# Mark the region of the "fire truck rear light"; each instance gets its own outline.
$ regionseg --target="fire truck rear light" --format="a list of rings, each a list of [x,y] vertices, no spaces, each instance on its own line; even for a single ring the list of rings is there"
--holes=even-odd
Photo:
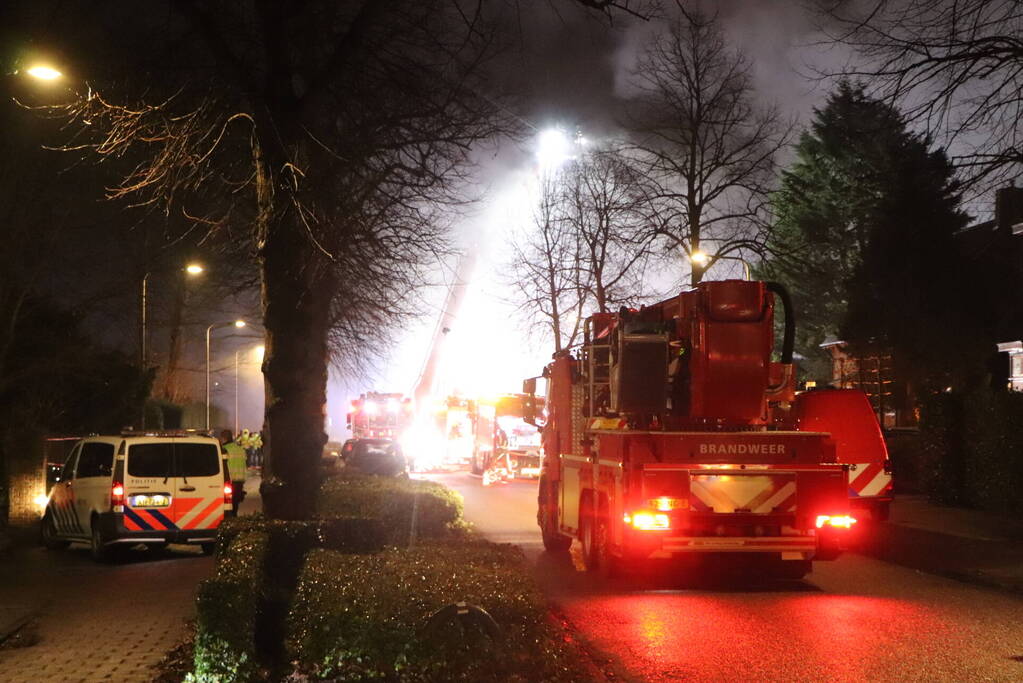
[[[849,529],[858,521],[856,519],[848,515],[835,516],[823,515],[819,515],[816,519],[816,528],[822,528],[828,526]]]
[[[627,524],[631,524],[636,530],[666,530],[670,529],[670,519],[667,514],[644,511],[638,511],[631,514],[624,514],[624,520]]]

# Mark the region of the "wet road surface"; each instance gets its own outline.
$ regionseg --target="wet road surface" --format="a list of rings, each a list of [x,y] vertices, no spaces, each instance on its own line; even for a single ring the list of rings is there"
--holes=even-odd
[[[519,544],[533,564],[538,580],[564,616],[594,650],[610,679],[641,681],[1023,681],[1023,599],[1010,594],[974,587],[847,552],[836,562],[817,563],[812,574],[802,581],[752,585],[748,578],[708,576],[706,572],[676,569],[603,581],[580,572],[576,545],[570,555],[557,557],[544,553],[536,521],[536,483],[523,481],[483,488],[479,478],[457,473],[431,476],[464,494],[466,518],[491,540]]]

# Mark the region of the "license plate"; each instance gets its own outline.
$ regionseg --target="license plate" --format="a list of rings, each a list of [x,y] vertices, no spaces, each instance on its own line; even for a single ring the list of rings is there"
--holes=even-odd
[[[155,493],[153,494],[137,494],[129,496],[129,503],[132,508],[159,508],[168,507],[171,502],[171,495]]]

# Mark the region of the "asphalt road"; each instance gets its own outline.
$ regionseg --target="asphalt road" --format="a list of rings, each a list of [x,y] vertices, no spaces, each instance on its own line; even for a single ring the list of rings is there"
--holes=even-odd
[[[538,580],[557,607],[591,649],[610,680],[643,681],[1023,681],[1023,598],[967,585],[849,553],[834,562],[818,564],[806,580],[753,586],[748,577],[706,576],[706,572],[673,570],[602,581],[579,570],[577,545],[570,556],[555,557],[544,553],[535,519],[535,482],[518,482],[483,488],[479,479],[458,473],[430,476],[463,493],[466,516],[489,539],[521,545],[535,569]]]

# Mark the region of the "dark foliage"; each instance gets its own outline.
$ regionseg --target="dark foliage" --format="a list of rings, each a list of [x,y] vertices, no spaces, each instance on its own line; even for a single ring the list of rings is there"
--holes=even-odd
[[[959,208],[959,188],[943,150],[931,150],[930,139],[909,132],[902,116],[890,106],[866,95],[863,86],[843,81],[816,115],[810,129],[799,138],[796,162],[784,173],[782,187],[775,195],[776,226],[768,245],[771,253],[760,274],[784,282],[792,293],[800,326],[796,350],[809,359],[822,357],[818,346],[828,335],[843,338],[857,352],[879,347],[892,350],[898,375],[923,391],[972,378],[983,371],[986,354],[975,292],[971,291],[969,267],[958,257],[954,234],[969,222]]]
[[[937,394],[924,401],[921,424],[924,464],[924,488],[934,502],[971,507],[999,513],[1023,516],[1023,506],[1018,493],[1023,483],[1023,438],[1018,427],[1023,423],[1023,394],[979,388],[965,393],[961,392]]]

